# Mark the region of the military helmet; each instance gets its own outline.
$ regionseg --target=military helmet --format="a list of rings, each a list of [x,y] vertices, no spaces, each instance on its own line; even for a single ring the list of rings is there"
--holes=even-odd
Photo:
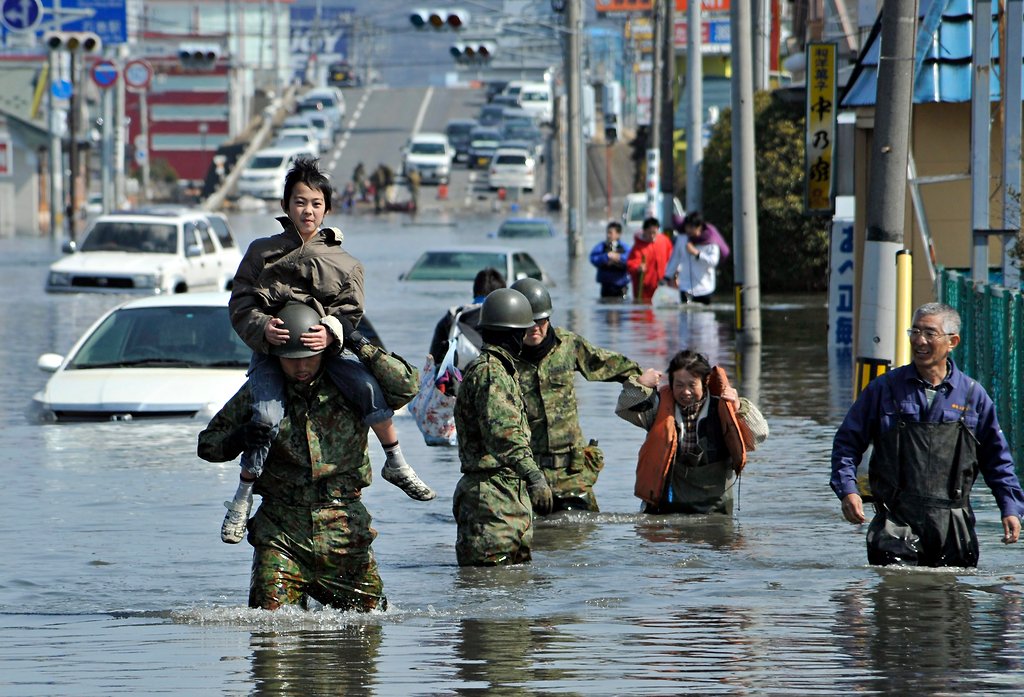
[[[534,320],[540,320],[550,317],[552,310],[552,304],[549,292],[543,283],[535,279],[527,277],[516,281],[511,287],[526,296],[530,303],[532,310],[532,315]]]
[[[318,354],[322,351],[314,351],[310,349],[301,342],[301,334],[309,331],[311,327],[320,324],[321,318],[318,312],[308,305],[298,302],[289,302],[278,312],[277,317],[283,321],[281,327],[289,331],[289,338],[283,345],[270,345],[270,354],[278,357],[296,359],[307,358]]]
[[[532,310],[528,299],[520,292],[511,288],[501,288],[490,293],[485,299],[481,308],[478,326],[482,329],[525,329],[533,326]]]

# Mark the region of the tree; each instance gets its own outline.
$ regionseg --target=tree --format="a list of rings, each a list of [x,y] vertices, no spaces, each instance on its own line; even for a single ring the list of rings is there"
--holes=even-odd
[[[828,231],[829,215],[804,215],[804,103],[788,104],[766,92],[759,92],[754,99],[759,246],[761,286],[764,292],[822,291],[827,289]],[[735,244],[732,221],[731,126],[731,110],[724,110],[715,126],[704,154],[704,217],[715,224],[726,239]],[[723,269],[720,287],[732,285],[733,279],[732,254]]]

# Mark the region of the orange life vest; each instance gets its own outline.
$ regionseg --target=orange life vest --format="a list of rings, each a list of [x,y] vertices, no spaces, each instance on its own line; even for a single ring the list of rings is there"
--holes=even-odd
[[[669,386],[659,388],[659,404],[652,424],[645,440],[639,451],[634,494],[642,500],[653,505],[658,505],[661,501],[670,468],[675,459],[678,443],[678,435],[675,413],[676,402]],[[740,473],[745,468],[747,445],[744,438],[751,439],[748,431],[741,426],[732,403],[718,398],[718,416],[723,429],[723,437],[736,473]],[[707,388],[710,395],[720,397],[725,388],[730,386],[724,370],[718,366],[714,366],[709,376]]]

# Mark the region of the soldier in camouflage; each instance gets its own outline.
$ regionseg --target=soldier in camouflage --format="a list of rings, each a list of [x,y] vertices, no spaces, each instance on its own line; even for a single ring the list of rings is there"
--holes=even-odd
[[[372,478],[367,448],[367,428],[357,410],[347,402],[333,381],[323,376],[321,352],[308,349],[299,342],[300,326],[288,343],[274,349],[287,380],[287,405],[277,438],[273,440],[264,469],[254,485],[254,492],[262,496],[262,504],[248,524],[248,541],[254,548],[249,598],[250,607],[272,610],[288,604],[306,607],[309,598],[338,609],[366,611],[386,608],[383,586],[371,548],[376,533],[371,527],[371,517],[361,502],[361,490],[370,484]],[[225,405],[198,436],[198,455],[207,461],[222,462],[234,459],[245,449],[270,440],[269,428],[251,421],[251,396],[246,384]],[[390,408],[397,409],[409,401],[418,387],[417,371],[400,358],[372,345],[356,331],[345,342],[377,378]],[[311,307],[312,316],[302,323],[308,326],[320,319]]]
[[[533,322],[529,301],[517,291],[502,288],[488,295],[481,309],[479,326],[484,342],[480,355],[467,369],[457,397],[455,415],[462,476],[456,487],[453,502],[453,514],[457,523],[456,555],[459,566],[505,565],[530,561],[533,532],[533,509],[547,513],[552,505],[551,491],[530,450],[530,435],[515,369],[515,356],[521,351],[524,332]]]
[[[566,329],[553,327],[550,322],[552,307],[549,292],[541,282],[531,278],[523,278],[511,286],[529,298],[535,323],[526,333],[523,350],[517,362],[517,371],[531,434],[531,449],[553,492],[554,502],[553,510],[599,510],[593,487],[604,464],[603,454],[593,439],[585,447],[579,421],[573,378],[576,371],[589,381],[622,383],[642,372],[640,365],[623,355],[596,347],[584,338]]]

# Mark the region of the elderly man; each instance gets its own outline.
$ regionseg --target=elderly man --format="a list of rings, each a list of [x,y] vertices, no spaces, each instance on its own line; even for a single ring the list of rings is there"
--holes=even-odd
[[[960,316],[952,307],[931,302],[916,309],[908,334],[912,349],[912,364],[895,369],[871,381],[853,404],[833,439],[831,488],[842,501],[842,513],[849,523],[860,524],[867,521],[856,481],[856,469],[868,445],[874,445],[868,473],[876,513],[866,533],[868,562],[877,565],[900,564],[924,566],[976,566],[980,554],[969,493],[980,469],[1000,508],[1004,544],[1018,542],[1024,498],[1006,441],[998,423],[994,405],[984,388],[958,369],[949,354],[960,343]]]
[[[333,381],[323,376],[322,351],[309,349],[302,340],[322,318],[308,305],[291,304],[278,313],[290,335],[286,343],[272,348],[286,378],[287,405],[280,429],[252,491],[262,496],[262,504],[248,524],[248,540],[254,549],[249,599],[250,607],[274,610],[283,605],[306,605],[308,597],[337,609],[366,611],[386,608],[383,586],[370,545],[377,534],[370,526],[371,518],[361,501],[361,490],[372,481],[367,448],[367,427]],[[245,449],[270,441],[270,427],[251,421],[251,396],[247,382],[227,403],[199,435],[198,455],[207,461],[222,462],[235,458]],[[415,369],[396,356],[381,351],[354,330],[345,342],[376,377],[390,407],[396,410],[412,398],[418,383]]]

